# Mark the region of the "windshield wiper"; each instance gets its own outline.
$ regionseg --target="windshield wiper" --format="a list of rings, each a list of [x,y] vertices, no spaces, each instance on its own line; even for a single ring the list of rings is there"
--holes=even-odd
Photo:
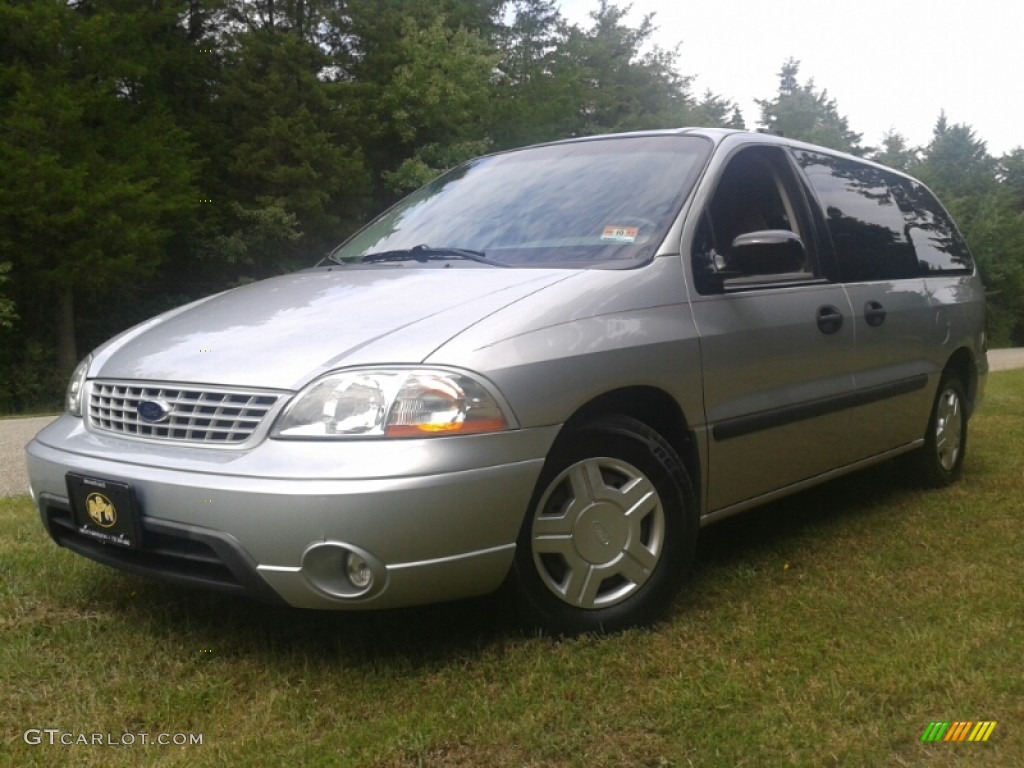
[[[509,267],[510,265],[501,263],[488,258],[484,252],[454,247],[434,247],[426,245],[418,245],[412,248],[386,251],[367,254],[361,257],[360,261],[364,263],[376,263],[392,261],[405,261],[412,260],[422,263],[434,260],[464,259],[500,267]]]

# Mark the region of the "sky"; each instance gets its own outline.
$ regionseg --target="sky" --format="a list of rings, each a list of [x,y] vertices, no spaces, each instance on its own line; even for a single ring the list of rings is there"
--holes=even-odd
[[[816,89],[826,89],[852,130],[863,134],[862,145],[877,146],[890,128],[906,136],[911,147],[927,144],[940,111],[944,110],[950,123],[968,123],[996,157],[1024,143],[1024,4],[1018,0],[857,0],[845,2],[802,0],[674,0],[633,0],[628,22],[636,26],[646,13],[655,13],[655,43],[666,50],[679,46],[678,71],[695,77],[691,87],[697,97],[708,89],[739,104],[749,130],[757,127],[760,114],[753,99],[771,98],[777,93],[779,69],[789,56],[800,61],[799,82],[813,77]],[[589,13],[598,7],[598,0],[559,0],[562,13],[569,21],[590,27]],[[621,8],[629,4],[628,0],[611,0]]]

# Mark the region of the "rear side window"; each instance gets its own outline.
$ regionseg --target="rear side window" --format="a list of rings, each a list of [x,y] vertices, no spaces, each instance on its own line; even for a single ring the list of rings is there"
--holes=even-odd
[[[919,267],[924,275],[973,273],[973,263],[965,242],[950,218],[934,196],[924,185],[910,179],[895,177],[891,185],[893,193],[907,220],[907,233],[915,249]]]
[[[910,238],[907,218],[889,184],[890,175],[879,169],[842,158],[799,150],[795,154],[824,210],[829,231],[835,248],[842,281],[850,282],[888,280],[915,277],[921,274],[914,246]]]

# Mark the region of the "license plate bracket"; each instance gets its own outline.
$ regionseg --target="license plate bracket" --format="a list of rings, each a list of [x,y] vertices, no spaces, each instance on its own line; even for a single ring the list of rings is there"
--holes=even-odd
[[[66,479],[69,500],[78,533],[105,544],[127,548],[138,548],[141,542],[138,508],[133,488],[129,484],[67,472]]]

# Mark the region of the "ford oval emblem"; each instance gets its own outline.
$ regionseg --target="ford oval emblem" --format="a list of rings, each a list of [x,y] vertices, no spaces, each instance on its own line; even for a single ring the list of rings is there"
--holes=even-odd
[[[151,423],[161,423],[165,421],[170,417],[171,409],[170,405],[164,400],[148,400],[140,403],[136,409],[139,416],[143,421]]]

